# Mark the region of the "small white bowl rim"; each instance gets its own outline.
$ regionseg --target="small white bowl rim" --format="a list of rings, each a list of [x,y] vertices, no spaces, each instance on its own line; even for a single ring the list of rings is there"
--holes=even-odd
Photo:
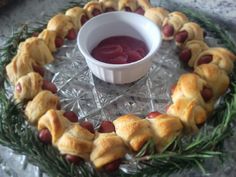
[[[158,26],[150,20],[142,15],[136,14],[138,13],[121,11],[116,11],[114,12],[110,12],[104,13],[94,17],[87,22],[81,27],[77,36],[77,42],[79,45],[80,41],[80,37],[79,37],[86,29],[86,24],[91,23],[99,18],[103,18],[103,16],[114,14],[139,16],[139,18],[142,18],[151,23],[154,28],[156,28],[157,34],[158,36],[156,40],[158,40],[156,47],[155,45],[155,50],[149,51],[147,55],[143,58],[137,61],[125,64],[111,64],[103,62],[100,61],[92,57],[90,53],[88,52],[84,52],[84,50],[81,50],[80,44],[79,46],[78,44],[79,49],[85,58],[87,60],[105,68],[115,69],[119,69],[124,68],[135,66],[138,64],[141,64],[147,60],[152,58],[152,57],[160,46],[162,41],[162,38],[160,30]]]

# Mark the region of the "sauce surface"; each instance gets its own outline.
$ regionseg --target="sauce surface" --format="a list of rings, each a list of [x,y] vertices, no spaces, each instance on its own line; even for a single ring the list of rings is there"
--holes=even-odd
[[[102,62],[112,64],[125,64],[134,62],[139,60],[146,56],[148,52],[148,50],[146,44],[142,41],[138,39],[132,37],[126,36],[112,36],[114,37],[110,37],[103,40],[92,50],[91,55],[96,59]]]

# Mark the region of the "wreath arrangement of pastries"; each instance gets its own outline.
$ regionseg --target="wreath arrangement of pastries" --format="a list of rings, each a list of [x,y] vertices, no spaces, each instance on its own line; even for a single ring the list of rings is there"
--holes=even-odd
[[[218,47],[209,47],[204,41],[204,30],[196,23],[189,21],[187,16],[179,11],[172,12],[160,7],[152,7],[148,0],[100,0],[98,1],[90,1],[83,8],[75,7],[67,10],[64,14],[60,13],[51,18],[48,23],[46,28],[36,37],[29,38],[19,45],[17,53],[10,63],[6,66],[6,70],[9,80],[14,86],[14,96],[17,102],[26,102],[25,113],[29,122],[38,128],[38,136],[42,143],[50,144],[56,147],[63,156],[70,162],[74,164],[78,164],[83,160],[91,162],[96,169],[103,169],[107,171],[113,171],[118,169],[126,153],[131,152],[135,153],[139,151],[148,140],[153,139],[155,143],[157,153],[161,153],[175,138],[184,134],[192,134],[197,132],[211,114],[218,99],[222,95],[227,91],[230,81],[228,74],[230,74],[233,68],[233,63],[236,59],[235,55],[227,49]],[[164,40],[175,40],[176,44],[180,48],[179,56],[180,60],[193,69],[192,73],[182,74],[176,84],[172,89],[171,97],[172,103],[164,114],[157,112],[151,112],[144,118],[129,114],[118,117],[113,122],[109,121],[102,121],[98,130],[94,130],[93,125],[89,122],[78,122],[77,115],[73,112],[66,112],[61,110],[59,97],[56,95],[57,89],[53,83],[43,79],[44,72],[43,66],[54,61],[53,52],[57,51],[63,44],[65,40],[75,40],[77,33],[81,27],[86,21],[95,16],[104,13],[117,10],[121,10],[138,13],[144,15],[158,25],[162,30],[162,35]]]

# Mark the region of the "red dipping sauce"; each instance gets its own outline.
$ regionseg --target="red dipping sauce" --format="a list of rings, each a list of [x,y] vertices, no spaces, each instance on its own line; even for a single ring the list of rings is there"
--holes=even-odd
[[[146,44],[142,41],[138,39],[132,37],[126,36],[113,36],[115,37],[110,37],[101,41],[92,51],[91,54],[94,58],[102,62],[112,64],[125,64],[135,62],[141,59],[147,55],[148,51]]]

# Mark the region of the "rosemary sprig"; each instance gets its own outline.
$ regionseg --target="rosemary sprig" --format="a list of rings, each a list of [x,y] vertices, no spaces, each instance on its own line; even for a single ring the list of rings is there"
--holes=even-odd
[[[6,81],[5,71],[5,67],[16,53],[18,44],[22,41],[31,36],[35,32],[40,32],[46,23],[39,23],[35,29],[29,28],[26,24],[17,32],[12,35],[6,43],[5,47],[1,49],[0,78],[1,83],[0,100],[0,108],[1,112],[0,119],[0,143],[5,146],[7,146],[19,153],[27,155],[30,161],[51,176],[72,176],[101,176],[96,171],[92,171],[90,167],[85,164],[83,164],[79,167],[68,164],[53,146],[44,146],[38,139],[34,129],[25,121],[25,117],[23,112],[22,105],[16,104],[12,99],[8,99],[5,93],[3,86]],[[195,137],[189,138],[183,137],[175,141],[173,147],[170,152],[167,150],[161,154],[153,154],[153,143],[149,142],[134,159],[142,168],[138,169],[136,174],[130,174],[127,172],[120,171],[116,172],[117,176],[153,176],[151,175],[167,176],[175,172],[180,172],[184,169],[195,167],[198,167],[204,174],[205,172],[203,165],[204,160],[213,157],[223,157],[224,153],[220,151],[220,144],[233,133],[230,124],[236,115],[236,83],[236,70],[233,71],[232,78],[232,82],[230,92],[225,97],[213,116],[215,127],[211,132],[201,132]],[[234,43],[228,33],[203,15],[182,7],[181,11],[185,12],[190,18],[199,23],[214,35],[217,40],[227,48],[236,53],[236,48]],[[81,1],[77,2],[73,2],[66,9],[76,5],[82,6],[87,1]],[[142,156],[149,151],[151,155]]]

